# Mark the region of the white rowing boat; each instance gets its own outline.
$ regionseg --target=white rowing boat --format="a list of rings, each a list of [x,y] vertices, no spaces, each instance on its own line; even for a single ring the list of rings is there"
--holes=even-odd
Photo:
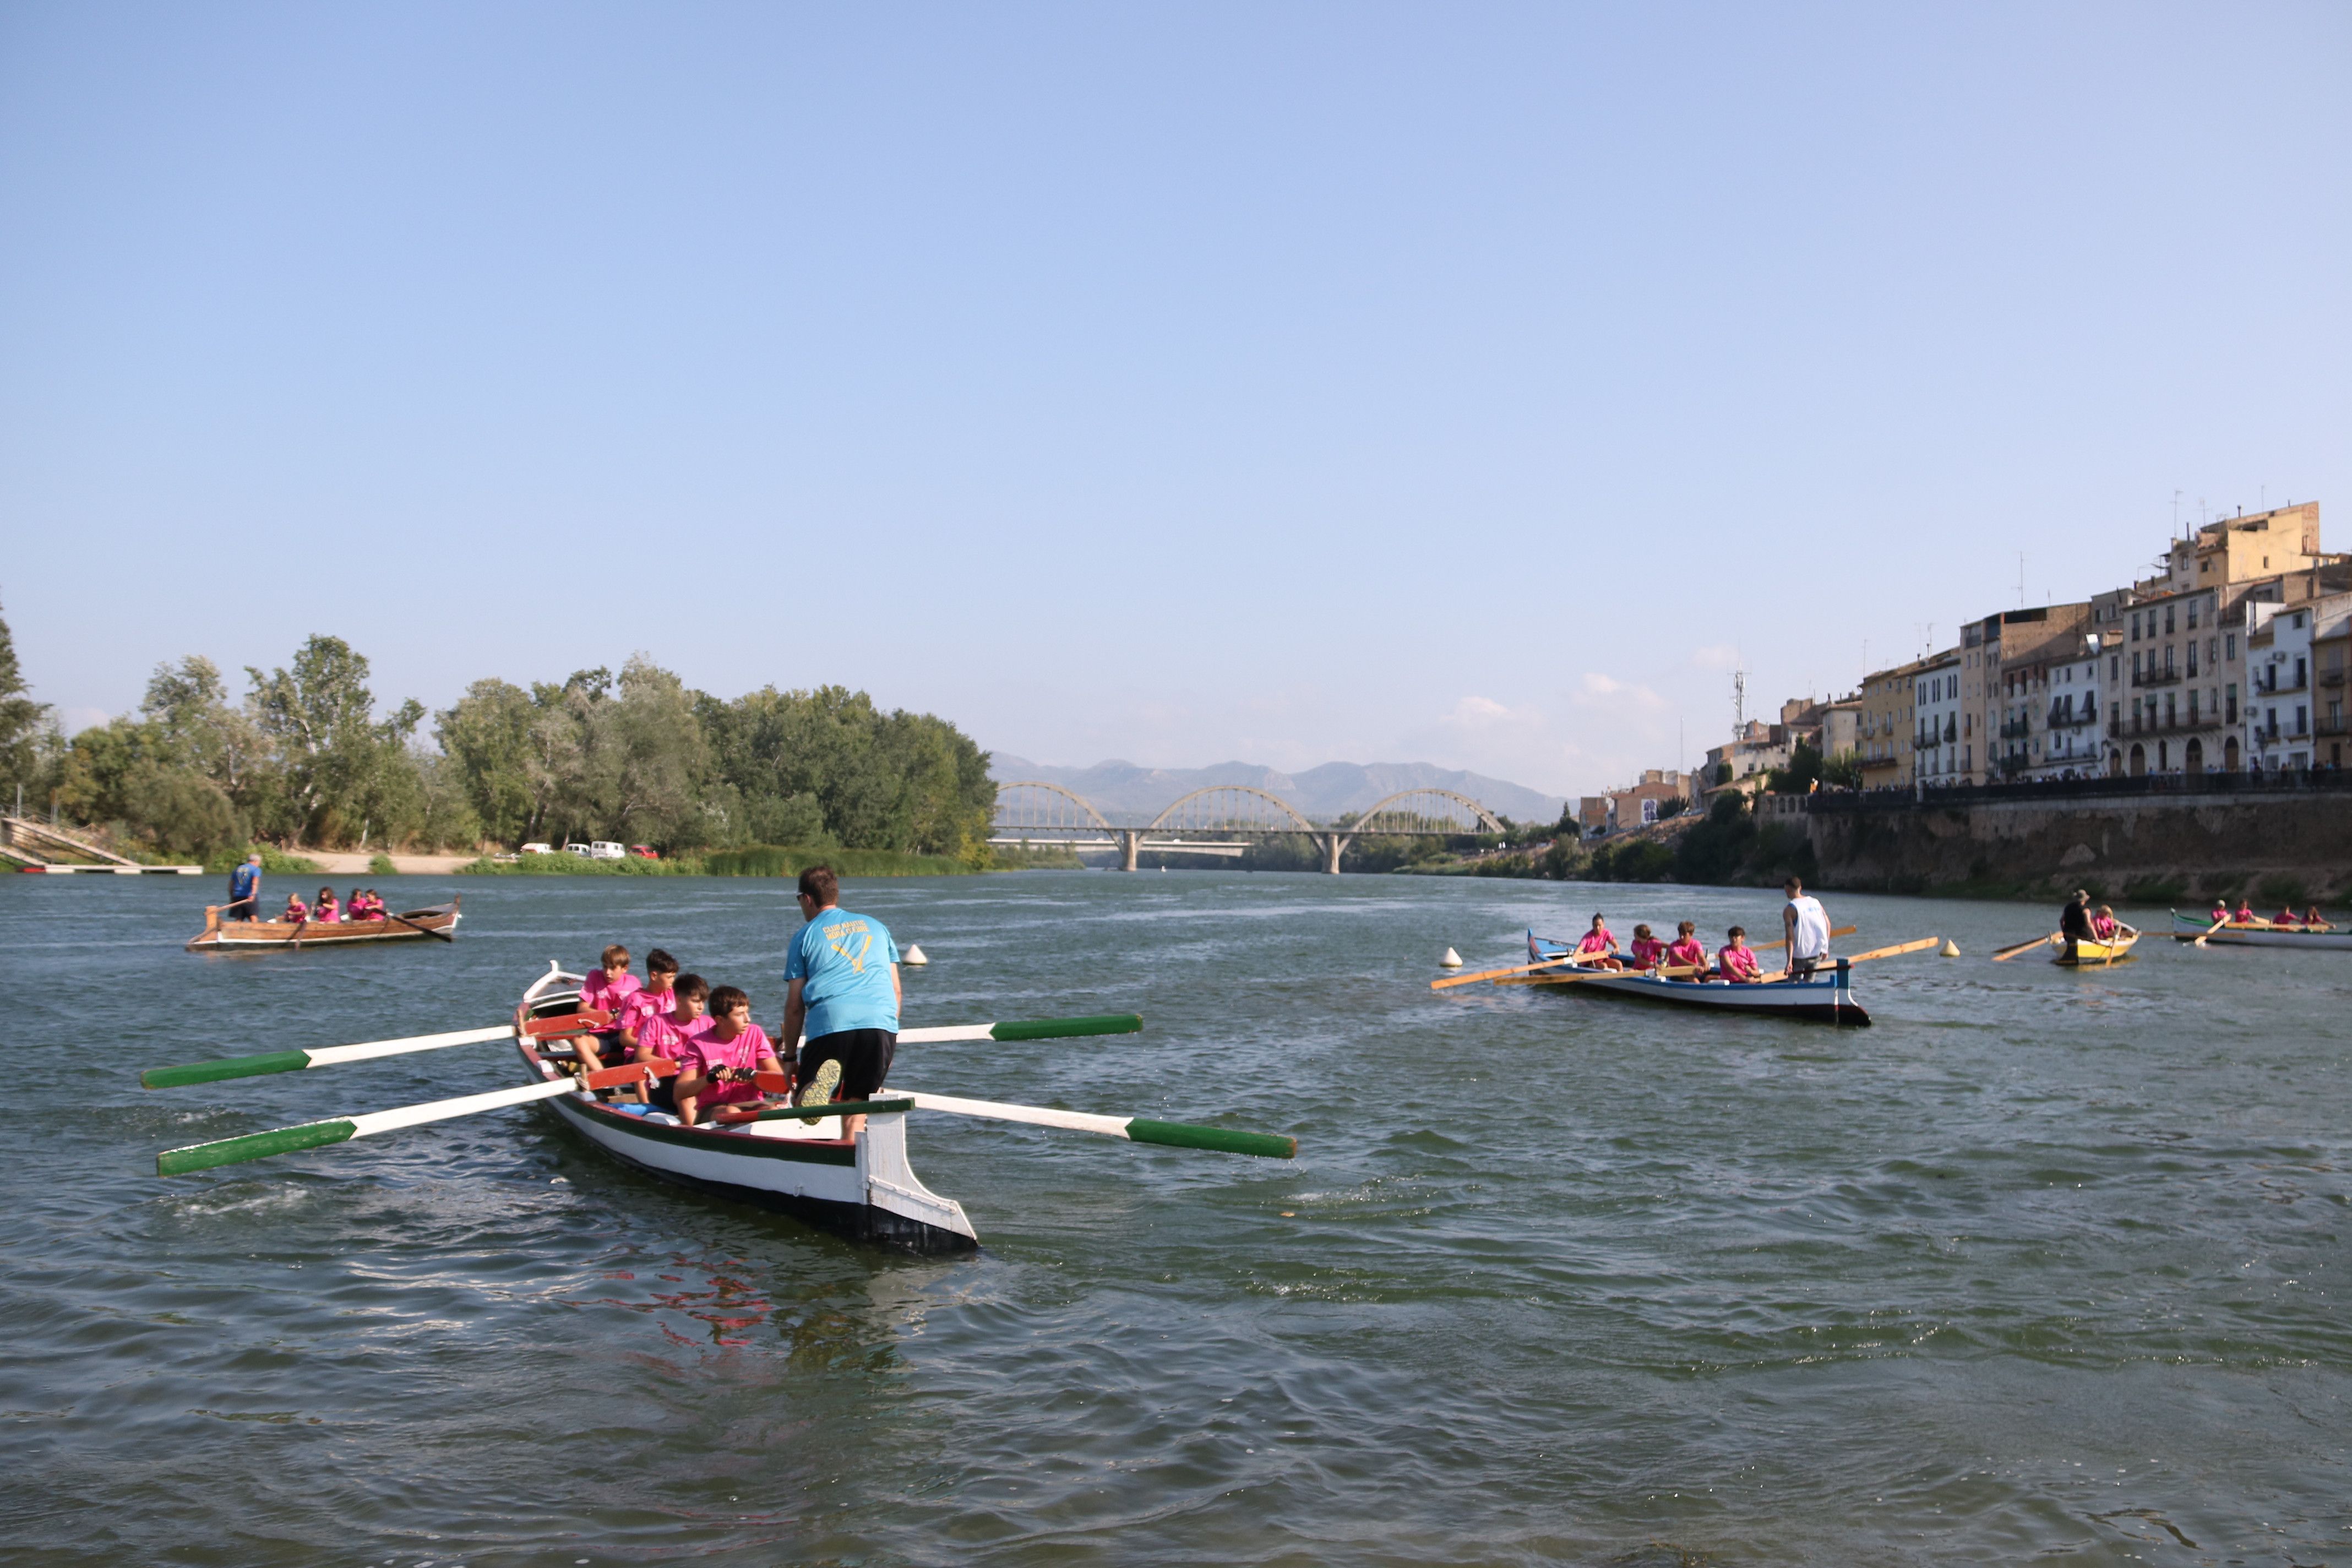
[[[906,1121],[916,1100],[881,1091],[872,1102],[862,1132],[846,1138],[837,1113],[809,1121],[793,1118],[720,1126],[688,1126],[660,1110],[605,1103],[584,1092],[560,1095],[537,1102],[551,1115],[613,1157],[664,1179],[787,1214],[850,1237],[930,1253],[964,1251],[977,1247],[976,1234],[959,1204],[932,1193],[913,1174],[907,1157]],[[577,1011],[582,977],[551,965],[523,994],[523,1008],[533,1018],[554,1018]],[[520,1037],[514,1041],[525,1072],[532,1082],[551,1082],[566,1076],[570,1049]]]
[[[2191,942],[2205,935],[2209,943],[2320,950],[2352,950],[2352,931],[2335,926],[2318,930],[2298,925],[2280,925],[2264,920],[2247,924],[2232,922],[2214,930],[2210,922],[2173,911],[2176,941]]]
[[[1585,971],[1559,974],[1557,983],[1571,984],[1578,992],[1595,991],[1663,1004],[1734,1014],[1754,1014],[1843,1026],[1869,1026],[1873,1019],[1853,999],[1849,962],[1842,960],[1802,979],[1770,978],[1754,983],[1670,978],[1635,970],[1597,974]],[[1528,933],[1529,958],[1538,963],[1565,958],[1571,952],[1565,944]],[[1525,977],[1525,984],[1544,984],[1548,977],[1539,973]]]

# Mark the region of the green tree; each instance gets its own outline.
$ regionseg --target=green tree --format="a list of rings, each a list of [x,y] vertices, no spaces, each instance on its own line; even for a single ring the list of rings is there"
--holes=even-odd
[[[38,738],[50,711],[49,706],[31,700],[5,619],[0,619],[0,786],[8,789],[7,809],[13,810],[15,787],[36,785],[40,770]]]
[[[498,841],[516,845],[534,837],[542,821],[551,784],[532,767],[536,752],[534,728],[543,716],[529,693],[501,679],[487,679],[473,682],[457,704],[436,716],[436,736],[452,770],[452,781],[462,792],[483,833]]]
[[[341,638],[315,634],[298,650],[291,668],[268,672],[248,667],[255,721],[278,749],[285,781],[278,826],[312,842],[392,841],[413,826],[422,813],[421,794],[406,743],[424,716],[422,706],[410,700],[384,721],[375,721],[373,698],[367,686],[368,661]]]

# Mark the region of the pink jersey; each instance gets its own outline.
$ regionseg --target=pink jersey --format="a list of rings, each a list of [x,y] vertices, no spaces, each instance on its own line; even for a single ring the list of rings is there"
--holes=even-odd
[[[337,901],[331,898],[321,900],[313,910],[312,919],[320,923],[340,922],[340,907]]]
[[[581,989],[580,999],[582,1007],[609,1012],[617,1018],[625,1001],[643,988],[638,977],[625,972],[616,982],[608,982],[601,969],[587,977]]]
[[[628,994],[616,1015],[616,1022],[623,1030],[638,1030],[646,1018],[667,1016],[677,1003],[674,991],[667,989],[657,991],[647,988],[641,988]]]
[[[756,1023],[729,1040],[719,1040],[714,1029],[682,1043],[688,1057],[679,1058],[682,1068],[705,1077],[720,1068],[734,1068],[748,1071],[757,1070],[761,1059],[774,1056],[772,1042]],[[714,1085],[699,1098],[707,1103],[759,1099],[763,1092],[753,1083],[742,1082]]]
[[[1660,963],[1666,945],[1654,938],[1636,938],[1631,945],[1630,955],[1633,963],[1636,968],[1649,968]]]
[[[1717,959],[1718,968],[1727,979],[1754,980],[1759,977],[1759,972],[1756,952],[1753,949],[1727,945],[1718,951]]]
[[[298,900],[290,900],[281,918],[286,921],[303,922],[309,920],[309,907]]]
[[[1694,937],[1679,939],[1666,948],[1665,958],[1671,964],[1696,966],[1703,970],[1707,963],[1706,953],[1702,943]]]
[[[672,1013],[642,1016],[636,1025],[638,1049],[647,1058],[677,1062],[683,1067],[691,1066],[690,1043],[709,1031],[715,1022],[706,1014],[682,1025]]]
[[[1614,943],[1613,934],[1609,932],[1605,927],[1588,932],[1580,941],[1578,950],[1579,953],[1606,952]]]

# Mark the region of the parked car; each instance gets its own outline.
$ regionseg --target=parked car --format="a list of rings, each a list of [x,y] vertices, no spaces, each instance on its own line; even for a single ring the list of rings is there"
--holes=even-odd
[[[627,858],[627,852],[624,845],[610,841],[593,841],[585,846],[572,846],[574,852],[583,854],[591,858],[600,860],[619,860]]]
[[[640,844],[629,846],[629,851],[632,857],[657,861],[660,858],[657,852],[652,847]]]
[[[555,853],[552,847],[545,842],[524,843],[520,847],[519,853],[524,855],[543,855]]]

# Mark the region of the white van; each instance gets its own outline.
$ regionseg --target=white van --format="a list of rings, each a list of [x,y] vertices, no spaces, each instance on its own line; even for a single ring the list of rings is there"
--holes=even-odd
[[[552,847],[546,842],[532,842],[524,844],[520,847],[519,855],[543,855],[555,853]]]
[[[626,850],[624,845],[609,841],[593,841],[585,844],[569,843],[564,847],[569,853],[596,860],[619,860],[626,858]]]

